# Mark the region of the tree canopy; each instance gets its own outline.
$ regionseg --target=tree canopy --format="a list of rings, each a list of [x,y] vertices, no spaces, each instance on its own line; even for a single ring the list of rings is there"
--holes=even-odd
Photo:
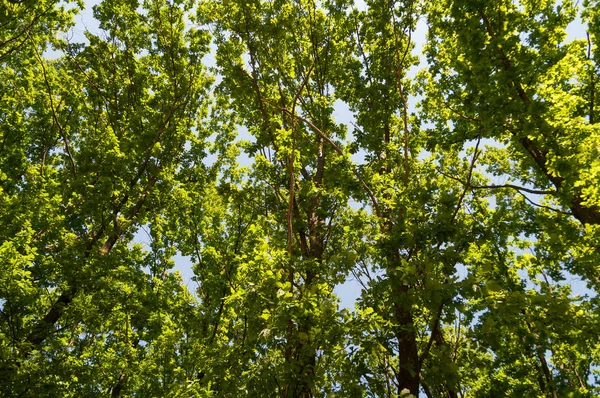
[[[596,104],[600,95],[600,2],[567,0],[385,0],[103,0],[92,7],[99,28],[74,38],[75,17],[86,7],[82,0],[0,0],[0,395],[10,397],[411,397],[592,397],[600,395],[600,112]],[[354,309],[342,307],[335,291],[351,279],[361,287]],[[191,287],[174,268],[177,254],[190,258],[194,283]],[[577,25],[587,36],[569,39],[567,27]]]

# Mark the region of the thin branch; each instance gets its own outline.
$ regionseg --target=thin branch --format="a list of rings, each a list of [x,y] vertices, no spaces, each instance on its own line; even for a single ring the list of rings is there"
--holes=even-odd
[[[295,110],[298,100],[308,81],[316,63],[316,59],[314,59],[311,65],[294,97],[292,104],[291,117],[292,115],[292,145],[289,162],[289,171],[290,175],[289,188],[289,198],[287,219],[288,227],[288,252],[290,256],[293,254],[293,226],[292,217],[295,195],[295,184],[294,167],[295,157],[296,135],[296,125]]]
[[[62,126],[59,121],[56,113],[56,109],[54,105],[53,93],[48,80],[47,70],[46,70],[44,62],[39,53],[34,42],[34,50],[43,72],[44,78],[45,83],[48,90],[49,97],[53,120],[57,126],[60,134],[63,140],[64,145],[70,161],[71,169],[74,178],[78,177],[77,176],[75,162],[71,151],[69,143]],[[31,38],[27,32],[27,36],[31,41]]]
[[[453,350],[452,355],[452,357],[453,363],[456,359],[459,345],[461,334],[461,315],[459,311],[456,329],[456,339]]]
[[[406,47],[401,59],[399,52],[400,42],[398,35],[393,4],[390,4],[390,11],[392,19],[393,31],[395,42],[395,54],[397,63],[394,68],[396,76],[396,81],[401,99],[402,106],[404,141],[404,187],[408,186],[409,180],[409,138],[408,115],[408,106],[404,84],[402,84],[402,76],[400,68],[402,67],[405,61],[406,57],[410,50],[412,39],[412,24],[409,24]],[[412,11],[412,2],[410,11]]]
[[[569,360],[569,363],[572,367],[577,378],[581,388],[583,389],[587,389],[586,383],[584,383],[584,381],[579,374],[576,364],[573,363],[573,361]]]
[[[499,185],[491,184],[493,185],[476,186],[470,185],[469,189],[470,188],[475,190],[484,189],[499,189],[506,188],[513,189],[520,192],[526,192],[531,194],[542,195],[554,195],[558,193],[554,190],[538,190],[524,187],[511,184],[505,184]]]
[[[590,93],[589,116],[589,123],[594,125],[594,119],[595,97],[595,75],[593,66],[590,66]],[[586,33],[588,48],[587,55],[588,61],[592,62],[591,50],[592,46],[590,35],[588,30]]]
[[[299,115],[296,115],[287,109],[279,106],[263,98],[262,101],[274,107],[303,122],[320,135],[323,139],[329,143],[340,156],[344,156],[344,154],[337,144],[336,144],[325,134],[317,127],[313,123]],[[378,202],[373,193],[357,170],[353,164],[353,172],[369,196],[379,219],[382,219],[382,214],[379,208]]]
[[[467,178],[467,182],[457,204],[450,221],[451,225],[453,223],[457,215],[466,194],[469,189],[471,181],[472,175],[473,170],[477,159],[480,153],[479,147],[481,140],[481,135],[479,135],[478,138],[470,165]]]
[[[419,369],[422,369],[424,362],[427,358],[430,352],[433,343],[436,337],[439,332],[439,325],[444,305],[444,302],[442,301],[435,316],[432,327],[430,337],[426,346],[419,360]]]
[[[510,184],[477,186],[471,185],[463,181],[457,177],[446,173],[440,170],[438,170],[439,173],[446,177],[459,182],[463,185],[473,190],[494,189],[512,189],[516,191],[522,195],[532,204],[536,206],[545,208],[568,215],[572,215],[572,213],[563,211],[538,204],[530,200],[523,192],[539,195],[556,195],[558,191],[552,190],[538,190]]]
[[[524,199],[534,206],[542,208],[558,213],[566,215],[573,216],[573,213],[560,210],[549,206],[543,205],[536,203],[520,191],[516,191],[525,198]]]

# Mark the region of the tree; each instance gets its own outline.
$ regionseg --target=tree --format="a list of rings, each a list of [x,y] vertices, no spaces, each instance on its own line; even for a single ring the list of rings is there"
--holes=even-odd
[[[598,3],[453,0],[353,3],[349,1],[104,0],[93,8],[101,30],[85,33],[85,44],[64,38],[82,3],[4,1],[0,8],[1,103],[0,190],[0,392],[7,396],[254,396],[258,397],[373,396],[397,397],[534,396],[593,396],[599,393],[595,373],[600,361],[597,297],[600,206],[596,96]],[[362,287],[353,310],[340,308],[333,289],[352,278]],[[192,293],[174,266],[176,253],[191,259],[196,289]],[[587,30],[587,39],[566,41],[566,28],[575,22]],[[417,38],[426,29],[425,66],[415,75],[419,60]],[[336,121],[336,113],[345,104],[354,120],[349,124]],[[590,293],[575,296],[570,281],[577,277]]]
[[[430,18],[430,42],[428,54],[432,67],[428,77],[429,115],[447,145],[460,145],[475,138],[492,140],[496,145],[485,150],[480,159],[490,173],[503,177],[507,184],[475,184],[467,180],[457,181],[475,194],[493,196],[500,212],[522,224],[510,231],[510,246],[498,253],[504,263],[500,269],[497,264],[475,275],[492,277],[502,284],[496,293],[517,311],[508,317],[504,306],[491,310],[489,301],[475,337],[479,345],[492,338],[488,343],[502,372],[497,378],[517,380],[528,396],[538,393],[555,396],[571,394],[590,394],[590,367],[597,359],[596,349],[589,345],[587,338],[595,334],[594,315],[578,310],[595,302],[571,296],[570,287],[559,283],[572,275],[580,276],[593,292],[597,289],[592,270],[597,260],[592,249],[597,243],[598,205],[592,191],[599,174],[594,159],[597,152],[595,118],[595,62],[593,56],[595,6],[587,3],[582,15],[589,25],[588,41],[577,40],[565,42],[566,28],[578,15],[578,8],[572,2],[538,4],[533,2],[472,3],[456,2],[438,4],[438,10],[449,10],[449,18],[434,12]],[[532,364],[539,384],[526,388],[524,370],[514,366],[517,361]],[[507,327],[515,332],[502,341],[489,332],[492,327]],[[525,271],[534,290],[523,288],[523,278],[515,274],[516,268]],[[563,322],[547,322],[548,318],[573,320],[567,328]],[[479,82],[484,76],[488,84],[484,86]]]
[[[170,331],[151,319],[158,316],[179,317],[164,305],[172,299],[183,309],[191,305],[190,297],[174,274],[160,273],[151,264],[169,261],[162,244],[149,253],[130,243],[139,228],[160,216],[178,182],[180,165],[199,161],[191,151],[183,151],[187,142],[194,148],[203,147],[202,135],[192,131],[206,106],[204,96],[209,81],[199,60],[208,49],[207,35],[184,27],[182,4],[146,3],[146,14],[137,13],[135,2],[104,2],[94,9],[104,37],[87,33],[87,46],[68,45],[55,36],[72,12],[54,3],[45,4],[41,14],[31,2],[4,5],[6,12],[20,12],[33,21],[20,48],[7,54],[3,64],[3,108],[2,177],[2,353],[3,395],[52,396],[88,395],[110,390],[117,396],[129,372],[133,372],[143,351],[154,352],[139,346],[147,334],[158,339]],[[41,56],[50,41],[65,54],[54,61]],[[44,39],[43,27],[53,28]],[[2,25],[11,32],[11,23]]]

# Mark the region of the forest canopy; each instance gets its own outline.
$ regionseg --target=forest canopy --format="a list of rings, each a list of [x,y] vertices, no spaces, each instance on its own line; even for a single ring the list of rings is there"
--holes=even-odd
[[[600,114],[596,103],[600,94],[600,2],[592,0],[403,0],[117,0],[104,0],[90,7],[98,27],[74,36],[74,25],[86,6],[82,0],[0,0],[0,395],[8,397],[429,397],[592,397],[600,395]],[[361,290],[353,308],[343,308],[335,292],[352,280]],[[187,283],[175,268],[181,255],[191,261],[192,283]],[[577,25],[585,35],[568,38],[567,28]]]

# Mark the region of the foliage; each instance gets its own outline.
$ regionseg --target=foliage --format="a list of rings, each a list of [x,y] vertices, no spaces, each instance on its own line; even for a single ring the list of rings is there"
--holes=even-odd
[[[0,9],[0,396],[296,397],[396,397],[597,396],[600,361],[598,291],[600,228],[600,131],[598,127],[600,6],[599,2],[438,0],[427,2],[272,0],[103,0],[92,7],[99,29],[74,39],[69,33],[83,2],[3,0]],[[353,282],[361,291],[354,309],[342,308],[336,290]],[[587,30],[586,39],[569,39],[566,32],[572,25]],[[187,282],[180,272],[182,255],[191,265],[193,279]]]

